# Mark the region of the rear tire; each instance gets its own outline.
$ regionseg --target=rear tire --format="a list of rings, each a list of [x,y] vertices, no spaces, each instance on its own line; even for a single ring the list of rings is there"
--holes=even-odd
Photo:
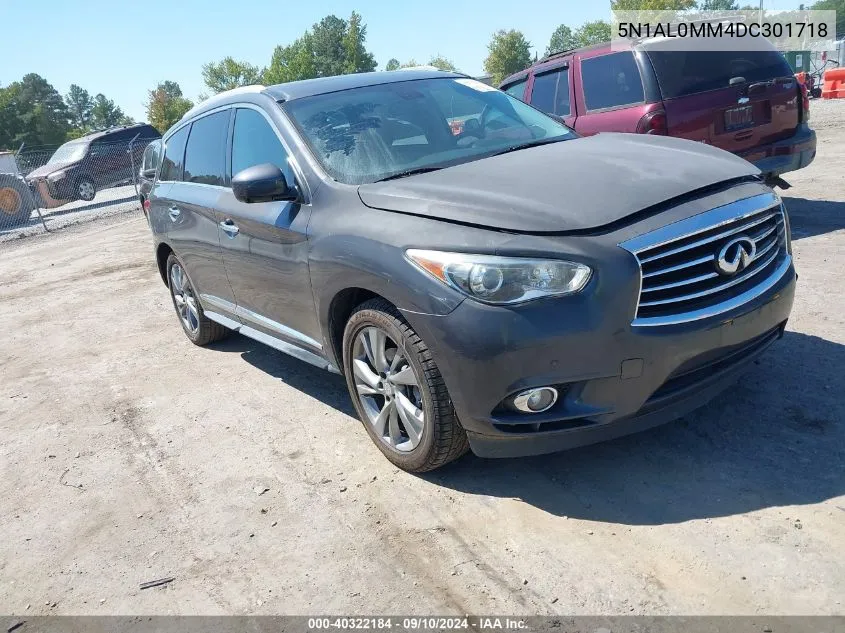
[[[462,456],[469,448],[466,434],[459,422],[444,381],[428,348],[395,307],[383,299],[373,299],[359,306],[346,324],[343,341],[343,364],[349,392],[357,412],[371,438],[384,455],[395,465],[408,472],[423,472],[438,468]]]
[[[23,181],[14,176],[0,175],[0,230],[17,226],[28,222],[35,207],[33,202],[32,193]]]
[[[191,342],[199,346],[204,346],[210,343],[221,340],[229,335],[231,330],[207,318],[194,292],[193,287],[184,266],[173,252],[167,259],[167,280],[173,304],[184,332]]]

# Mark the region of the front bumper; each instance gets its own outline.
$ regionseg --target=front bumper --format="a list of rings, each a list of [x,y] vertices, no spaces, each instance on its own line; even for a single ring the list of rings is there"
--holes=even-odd
[[[796,276],[791,258],[786,254],[781,266],[749,301],[717,316],[660,327],[638,327],[631,324],[631,307],[638,290],[633,270],[625,270],[625,259],[613,263],[603,278],[593,280],[581,295],[533,302],[514,309],[488,306],[467,299],[446,316],[405,313],[410,323],[428,345],[440,369],[474,453],[484,457],[506,457],[546,453],[614,438],[673,420],[702,405],[733,382],[738,374],[779,338],[792,309]],[[562,395],[550,410],[534,414],[517,413],[501,406],[503,399],[529,387],[556,386]]]
[[[755,165],[767,176],[774,176],[804,168],[814,160],[816,153],[816,133],[805,122],[797,130],[795,135],[787,139],[755,148],[739,155]]]

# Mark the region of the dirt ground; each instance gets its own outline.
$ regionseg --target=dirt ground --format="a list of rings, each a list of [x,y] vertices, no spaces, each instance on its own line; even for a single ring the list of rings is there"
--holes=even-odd
[[[365,613],[664,614],[844,614],[845,584],[845,183],[845,102],[815,102],[812,120],[819,133],[818,157],[810,168],[786,177],[795,186],[784,194],[792,216],[799,281],[796,303],[787,334],[737,386],[688,418],[636,436],[556,455],[516,460],[483,460],[470,456],[436,473],[416,477],[396,470],[378,452],[356,420],[342,380],[240,336],[203,350],[185,339],[154,264],[148,230],[141,214],[5,244],[0,249],[0,364],[0,612],[16,614],[361,614]],[[173,576],[165,586],[141,591],[139,583]]]

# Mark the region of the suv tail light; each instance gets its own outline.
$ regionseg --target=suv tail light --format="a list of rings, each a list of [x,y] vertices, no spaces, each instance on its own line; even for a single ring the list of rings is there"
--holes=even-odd
[[[150,214],[149,213],[150,207],[150,200],[146,197],[143,201],[143,210],[146,215]]]
[[[668,127],[666,113],[662,110],[655,110],[644,115],[640,120],[637,126],[637,133],[659,135],[668,135]]]

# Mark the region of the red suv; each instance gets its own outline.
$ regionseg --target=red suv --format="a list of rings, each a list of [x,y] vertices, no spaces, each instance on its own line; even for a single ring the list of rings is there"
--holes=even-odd
[[[816,134],[808,125],[809,103],[806,89],[798,83],[784,57],[765,41],[754,51],[668,50],[665,40],[632,41],[620,50],[620,43],[607,43],[550,55],[538,61],[528,69],[507,78],[501,85],[501,89],[562,120],[583,136],[602,132],[624,132],[668,135],[706,143],[737,154],[756,165],[771,182],[780,174],[806,167],[815,158]]]

